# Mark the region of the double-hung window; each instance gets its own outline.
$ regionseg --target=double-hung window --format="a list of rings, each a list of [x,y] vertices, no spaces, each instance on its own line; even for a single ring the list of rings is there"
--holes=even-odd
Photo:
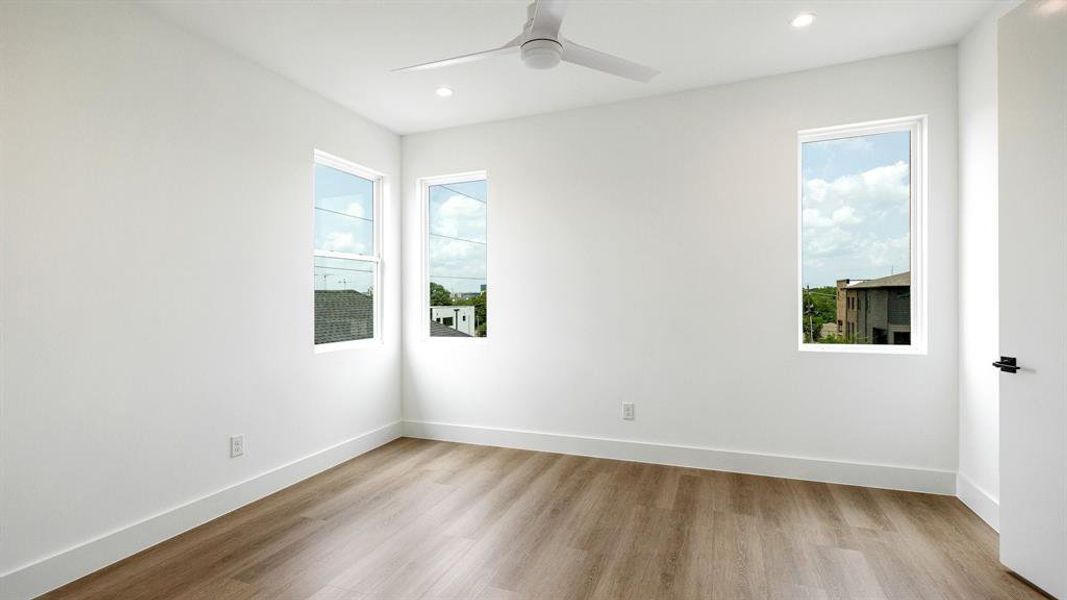
[[[801,350],[925,353],[926,330],[924,229],[925,211],[925,117],[912,117],[799,132],[799,239],[800,245],[798,331]]]
[[[321,348],[328,344],[350,344],[362,340],[380,339],[381,244],[380,239],[381,192],[382,175],[322,152],[316,151],[314,165],[314,253],[313,261],[314,291],[314,343]]]
[[[484,172],[422,180],[421,190],[425,209],[424,227],[426,248],[425,265],[427,292],[425,309],[428,320],[428,336],[435,338],[488,337],[487,276],[488,241],[487,234],[487,182]]]

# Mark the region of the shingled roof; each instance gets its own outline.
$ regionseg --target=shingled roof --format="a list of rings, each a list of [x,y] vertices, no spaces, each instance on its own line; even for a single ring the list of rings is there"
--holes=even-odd
[[[448,326],[432,320],[430,322],[430,337],[472,337],[470,335]]]
[[[320,344],[370,338],[374,336],[373,326],[374,316],[373,298],[354,290],[315,290],[315,343]]]
[[[867,288],[906,287],[911,285],[910,271],[880,278],[864,281],[848,285],[848,289]]]

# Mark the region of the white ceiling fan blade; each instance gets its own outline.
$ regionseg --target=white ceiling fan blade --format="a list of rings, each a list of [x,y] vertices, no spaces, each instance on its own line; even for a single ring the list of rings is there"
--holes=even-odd
[[[562,60],[568,62],[640,82],[646,83],[659,74],[658,70],[575,43],[564,39]]]
[[[528,39],[545,39],[558,40],[561,25],[569,0],[536,0]]]
[[[481,60],[513,53],[519,51],[519,44],[516,42],[521,38],[517,38],[504,46],[498,48],[450,58],[394,69],[393,72],[426,70],[457,65]]]

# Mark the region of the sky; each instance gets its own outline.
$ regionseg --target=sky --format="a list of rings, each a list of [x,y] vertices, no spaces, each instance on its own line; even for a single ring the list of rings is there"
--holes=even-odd
[[[802,149],[803,186],[802,193],[802,284],[810,287],[831,286],[839,279],[872,279],[906,271],[910,269],[910,132],[905,131],[805,143]]]
[[[487,248],[486,226],[487,222],[487,185],[485,180],[429,186],[429,261],[430,281],[441,284],[452,293],[480,292],[482,285],[486,284]]]
[[[315,164],[315,249],[354,254],[372,255],[374,251],[373,182],[369,180],[320,164]],[[336,258],[315,257],[314,262],[315,289],[351,289],[366,293],[372,290],[374,280],[374,263]]]

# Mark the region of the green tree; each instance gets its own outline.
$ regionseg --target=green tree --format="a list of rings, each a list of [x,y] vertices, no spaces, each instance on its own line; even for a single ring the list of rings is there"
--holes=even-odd
[[[805,342],[813,342],[822,343],[825,341],[820,338],[823,325],[829,323],[836,323],[836,311],[837,289],[831,285],[823,287],[803,289],[802,306],[803,329]],[[836,343],[828,339],[825,343]]]
[[[430,286],[429,290],[430,296],[430,306],[447,306],[453,304],[451,293],[443,286],[434,282],[430,282]]]
[[[487,334],[487,292],[483,291],[475,297],[459,299],[454,303],[457,305],[469,305],[475,307],[475,311],[476,333],[478,337],[485,337]]]

